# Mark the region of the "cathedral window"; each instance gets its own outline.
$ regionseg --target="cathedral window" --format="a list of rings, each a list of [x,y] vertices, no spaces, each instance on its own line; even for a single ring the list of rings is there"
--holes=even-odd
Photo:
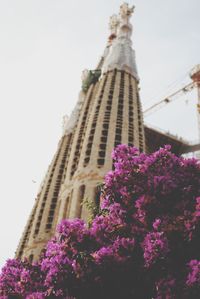
[[[92,150],[87,150],[86,153],[86,155],[90,155],[91,151]]]
[[[103,126],[104,129],[108,129],[109,125],[110,124],[104,123]]]
[[[107,137],[101,137],[101,142],[105,142],[106,144],[107,140]]]
[[[122,129],[120,128],[119,130],[117,127],[116,132],[116,134],[121,134],[122,133]]]
[[[103,157],[101,158],[105,157],[105,153],[106,155],[105,151],[99,151],[99,157]]]
[[[97,161],[98,165],[103,166],[105,161],[104,159],[98,159]]]
[[[89,162],[90,158],[88,157],[84,159],[84,165],[87,165]]]
[[[102,136],[107,136],[108,134],[108,130],[103,130],[102,132]]]

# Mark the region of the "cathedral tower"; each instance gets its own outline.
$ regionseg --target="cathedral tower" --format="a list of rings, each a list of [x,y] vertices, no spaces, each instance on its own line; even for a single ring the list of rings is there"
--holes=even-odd
[[[79,217],[87,220],[88,214],[87,209],[82,205],[83,199],[87,198],[98,205],[98,185],[102,182],[105,175],[112,167],[111,152],[115,146],[122,143],[137,146],[141,152],[145,150],[144,130],[142,113],[138,86],[139,80],[136,67],[135,56],[131,41],[132,27],[130,20],[134,7],[130,7],[125,2],[120,8],[120,13],[111,17],[110,22],[110,34],[104,54],[95,71],[83,71],[83,83],[78,102],[69,120],[65,123],[63,135],[59,143],[57,152],[53,159],[35,203],[34,207],[17,250],[16,256],[23,258],[37,259],[45,244],[54,233],[56,226],[61,219]]]

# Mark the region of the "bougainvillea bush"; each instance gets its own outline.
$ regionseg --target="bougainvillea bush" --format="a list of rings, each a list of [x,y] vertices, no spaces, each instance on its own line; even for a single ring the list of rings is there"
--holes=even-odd
[[[43,255],[37,263],[31,264],[27,261],[9,260],[2,270],[0,281],[0,290],[1,298],[23,298],[32,299],[36,298],[101,299],[185,299],[200,298],[200,161],[193,159],[187,159],[175,156],[167,146],[152,154],[140,154],[136,148],[120,145],[113,151],[114,169],[106,175],[98,213],[89,225],[80,219],[68,220],[63,220],[58,227],[56,236],[49,242]]]

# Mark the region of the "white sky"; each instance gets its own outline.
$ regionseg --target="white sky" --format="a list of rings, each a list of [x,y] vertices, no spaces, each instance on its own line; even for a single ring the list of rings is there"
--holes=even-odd
[[[57,146],[61,133],[62,116],[70,113],[76,102],[81,83],[81,73],[84,68],[94,69],[104,49],[108,34],[108,22],[109,16],[119,11],[119,5],[123,2],[116,0],[86,0],[82,1],[56,0],[0,0],[0,99],[1,103],[0,116],[0,134],[1,138],[0,169],[1,192],[0,219],[0,267],[6,259],[13,256],[34,201],[37,191]],[[141,83],[141,96],[144,108],[158,101],[190,80],[188,74],[191,68],[200,62],[200,20],[199,16],[200,6],[200,0],[137,0],[128,2],[137,6],[132,21],[134,27],[133,38],[133,46],[136,51],[136,57]],[[149,123],[184,137],[190,140],[197,139],[196,110],[196,92],[189,95],[155,114],[147,119]]]

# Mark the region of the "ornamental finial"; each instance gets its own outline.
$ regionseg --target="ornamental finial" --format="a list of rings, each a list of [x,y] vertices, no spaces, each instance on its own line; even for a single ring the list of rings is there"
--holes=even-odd
[[[120,7],[120,15],[122,19],[126,19],[129,20],[130,16],[133,14],[134,10],[135,7],[134,6],[130,7],[129,7],[128,3],[123,3]]]
[[[119,19],[117,15],[115,14],[110,17],[109,28],[111,32],[111,34],[115,34],[115,36],[117,32],[117,28],[119,24]]]

